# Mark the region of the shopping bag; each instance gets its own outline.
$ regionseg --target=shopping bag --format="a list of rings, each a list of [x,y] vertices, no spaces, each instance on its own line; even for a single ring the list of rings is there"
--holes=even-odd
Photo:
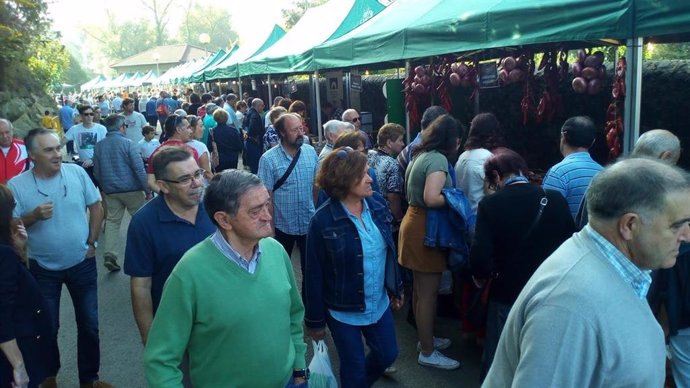
[[[317,341],[312,341],[314,355],[309,367],[310,374],[309,383],[309,388],[337,388],[338,384],[332,369],[327,347],[324,340]]]

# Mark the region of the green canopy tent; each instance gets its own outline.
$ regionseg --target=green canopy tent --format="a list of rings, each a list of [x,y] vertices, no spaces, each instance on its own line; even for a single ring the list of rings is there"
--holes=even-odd
[[[80,86],[80,90],[83,91],[95,89],[97,84],[105,80],[107,78],[102,75],[99,75],[85,83]]]
[[[313,47],[328,40],[342,35],[365,22],[383,10],[384,6],[375,0],[332,0],[322,5],[308,9],[302,17],[284,37],[263,52],[239,64],[239,75],[279,74],[303,72],[309,72],[315,69],[312,51]]]
[[[193,68],[186,70],[190,73],[186,76],[181,77],[180,83],[200,83],[205,81],[203,77],[203,70],[216,63],[222,58],[226,55],[226,50],[220,49],[219,51],[211,55],[198,65]],[[231,51],[235,50],[234,47]]]
[[[204,77],[208,80],[239,78],[238,64],[245,61],[250,58],[263,52],[281,39],[286,33],[284,29],[275,24],[264,41],[259,40],[260,45],[252,44],[241,44],[237,50],[220,61],[215,65],[211,66],[204,70]]]
[[[631,32],[629,0],[602,1],[593,0],[466,0],[461,2],[438,0],[398,0],[368,22],[337,39],[330,40],[314,48],[314,58],[317,69],[344,68],[405,60],[452,53],[500,48],[514,46],[575,41],[597,41],[601,39],[625,39]]]

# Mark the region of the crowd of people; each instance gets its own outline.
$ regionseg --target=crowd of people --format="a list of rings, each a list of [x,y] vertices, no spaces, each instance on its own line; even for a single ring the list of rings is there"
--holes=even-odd
[[[60,129],[48,120],[21,140],[14,137],[12,123],[0,117],[0,315],[0,386],[54,388],[60,365],[57,338],[62,285],[67,286],[75,312],[80,387],[113,387],[100,379],[96,246],[103,243],[103,266],[109,271],[122,271],[130,277],[132,310],[144,347],[145,376],[151,387],[303,387],[308,385],[305,335],[316,341],[332,336],[340,361],[339,374],[341,387],[369,387],[386,373],[394,373],[399,350],[393,312],[408,305],[408,320],[417,330],[417,362],[423,366],[447,370],[459,368],[461,362],[443,354],[453,341],[435,334],[439,289],[446,273],[460,302],[458,329],[484,339],[480,378],[483,387],[663,387],[666,357],[664,333],[656,318],[662,305],[668,314],[673,376],[678,387],[690,386],[690,296],[685,280],[690,273],[685,242],[690,241],[690,177],[675,165],[681,153],[679,139],[667,130],[652,130],[640,137],[630,157],[603,168],[588,154],[598,131],[590,118],[570,117],[561,127],[560,150],[564,158],[536,182],[523,157],[507,147],[498,119],[492,113],[477,114],[467,128],[438,105],[424,111],[420,133],[405,148],[403,127],[392,123],[381,126],[375,140],[362,129],[360,113],[352,108],[324,121],[324,145],[312,144],[304,102],[277,97],[267,112],[261,98],[189,93],[181,99],[162,90],[157,96],[116,95],[111,103],[103,96],[80,102],[75,113],[67,102],[60,110]],[[118,252],[118,237],[125,210],[131,215],[124,252]],[[296,245],[299,252],[301,277],[289,260]]]

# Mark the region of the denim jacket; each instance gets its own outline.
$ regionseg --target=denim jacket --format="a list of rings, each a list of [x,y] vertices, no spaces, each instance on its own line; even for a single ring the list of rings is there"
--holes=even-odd
[[[325,326],[327,309],[342,311],[365,311],[364,292],[363,252],[356,227],[343,209],[339,201],[329,199],[317,210],[310,223],[306,243],[305,286],[304,290],[305,318],[306,327],[321,328]],[[386,242],[387,248],[385,267],[385,287],[389,294],[398,298],[402,295],[402,283],[397,262],[397,252],[393,239],[391,226],[392,216],[383,197],[375,191],[372,197],[365,198],[371,212],[373,220]]]
[[[426,233],[423,245],[441,249],[449,249],[448,266],[450,270],[457,270],[466,262],[469,252],[468,243],[470,232],[474,229],[476,218],[464,193],[461,189],[451,188],[441,190],[446,199],[447,206],[440,208],[431,208],[427,209],[426,221]]]

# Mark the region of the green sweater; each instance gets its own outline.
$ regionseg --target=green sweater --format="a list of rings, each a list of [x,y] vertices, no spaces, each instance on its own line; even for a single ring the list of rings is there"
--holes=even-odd
[[[208,238],[189,250],[177,265],[166,282],[161,301],[150,331],[144,355],[147,381],[152,388],[182,387],[182,374],[178,367],[186,349],[189,354],[191,379],[195,388],[267,387],[285,387],[294,369],[305,368],[306,345],[303,336],[304,307],[294,277],[292,266],[285,251],[277,241],[271,238],[262,239],[259,244],[262,253],[255,274],[250,274],[222,254]]]

